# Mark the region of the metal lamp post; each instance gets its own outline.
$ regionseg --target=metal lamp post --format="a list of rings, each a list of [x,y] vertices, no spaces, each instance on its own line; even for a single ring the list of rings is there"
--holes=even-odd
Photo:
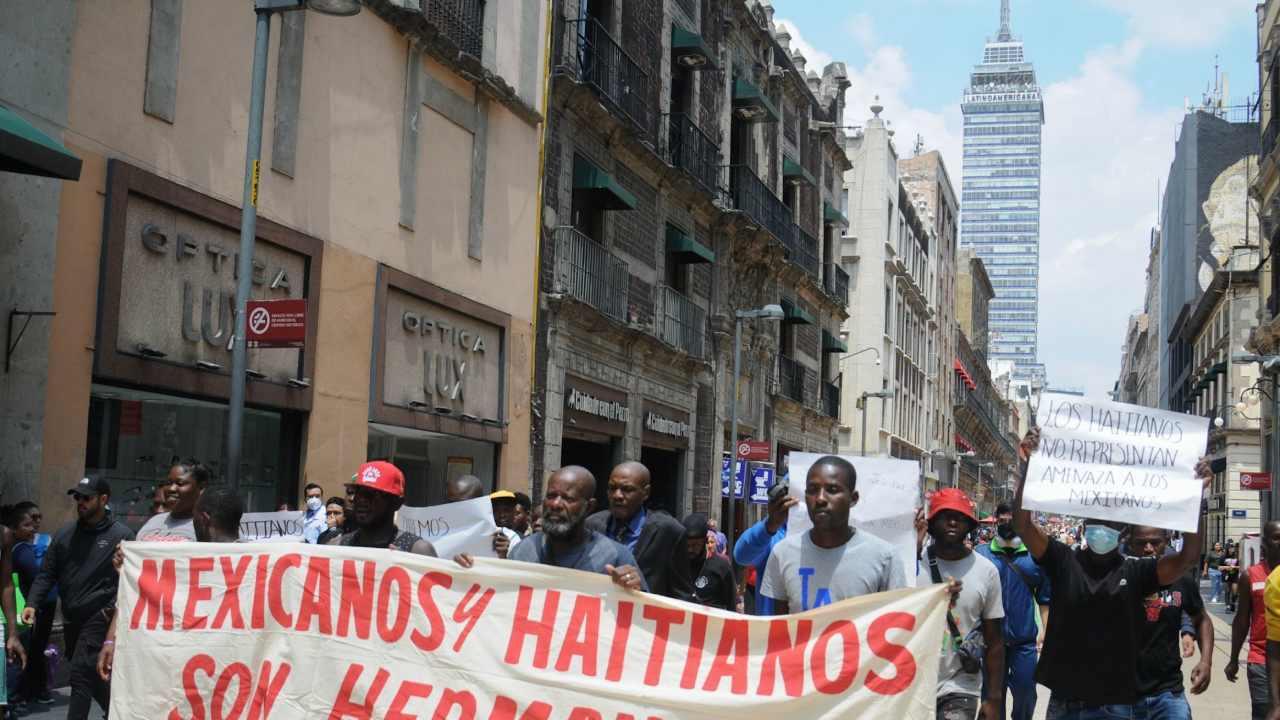
[[[253,258],[256,234],[256,208],[260,175],[260,156],[271,17],[275,13],[312,9],[325,15],[350,16],[360,13],[359,0],[253,0],[256,19],[251,84],[239,251],[237,262],[237,281],[232,349],[231,383],[228,412],[226,445],[227,449],[226,479],[233,493],[239,491],[247,365],[246,324],[247,305],[252,285]]]
[[[866,407],[868,398],[879,398],[882,400],[881,405],[881,417],[883,418],[885,400],[893,398],[893,392],[888,390],[882,390],[875,392],[864,392],[860,394],[861,402],[861,456],[866,457]]]
[[[983,463],[975,463],[977,470],[977,482],[976,484],[977,494],[982,494],[982,472],[983,468],[987,468],[994,469],[995,465],[995,462],[985,462]]]
[[[960,473],[963,459],[966,458],[976,457],[976,452],[971,450],[964,452],[956,452],[954,458],[954,468],[951,487],[955,488],[959,488]]]
[[[786,316],[780,304],[770,304],[757,309],[747,310],[740,310],[735,313],[733,382],[731,408],[730,462],[729,501],[729,512],[725,522],[725,534],[730,547],[731,558],[734,540],[736,513],[736,494],[734,484],[737,466],[738,420],[738,399],[740,376],[741,348],[741,330],[743,321],[750,319],[761,319],[769,321],[780,321]]]

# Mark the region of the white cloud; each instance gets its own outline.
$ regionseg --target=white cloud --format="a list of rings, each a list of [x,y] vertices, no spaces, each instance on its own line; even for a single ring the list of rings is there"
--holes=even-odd
[[[1252,14],[1257,0],[1160,0],[1156,2],[1139,2],[1135,0],[1101,0],[1103,5],[1126,16],[1130,37],[1147,45],[1182,48],[1205,48],[1213,46],[1239,18]]]

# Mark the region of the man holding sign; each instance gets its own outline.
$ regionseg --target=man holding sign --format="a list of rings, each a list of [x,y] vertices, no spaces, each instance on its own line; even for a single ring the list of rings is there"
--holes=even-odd
[[[1150,513],[1137,506],[1105,507],[1092,501],[1074,512],[1087,517],[1105,511],[1106,520],[1086,520],[1084,532],[1089,548],[1075,551],[1044,533],[1024,507],[1024,493],[1033,475],[1036,482],[1057,481],[1058,475],[1035,475],[1046,466],[1036,460],[1042,445],[1040,428],[1033,428],[1022,442],[1023,471],[1016,488],[1013,525],[1032,556],[1049,576],[1053,591],[1044,647],[1037,670],[1037,681],[1052,690],[1047,716],[1053,720],[1086,720],[1133,717],[1133,706],[1138,700],[1137,676],[1141,621],[1147,596],[1174,582],[1199,559],[1200,532],[1187,532],[1181,552],[1160,557],[1131,558],[1120,555],[1119,542],[1125,520],[1143,521]],[[1112,450],[1069,441],[1068,451],[1079,461],[1118,459]],[[1197,484],[1201,494],[1213,478],[1206,461],[1194,466],[1199,482],[1173,471],[1160,475],[1176,485]],[[1075,408],[1057,416],[1052,406],[1046,422],[1084,423],[1087,418],[1100,418],[1082,401]],[[1095,477],[1104,484],[1107,470],[1086,467],[1074,478]]]

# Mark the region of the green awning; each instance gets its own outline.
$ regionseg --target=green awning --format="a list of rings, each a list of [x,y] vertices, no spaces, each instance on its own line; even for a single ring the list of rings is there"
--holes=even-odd
[[[713,250],[698,242],[687,233],[674,225],[668,224],[666,230],[667,250],[677,262],[689,264],[700,263],[713,263],[716,257]]]
[[[677,63],[694,70],[715,69],[714,54],[701,36],[694,32],[683,29],[673,24],[672,29],[672,51],[673,57]]]
[[[823,213],[824,221],[830,223],[848,227],[848,220],[842,213],[828,202],[824,201],[823,206]]]
[[[780,303],[785,315],[781,322],[795,324],[816,324],[815,318],[809,313],[797,305],[791,300],[787,298],[783,298]]]
[[[79,180],[82,161],[63,146],[9,109],[0,106],[0,171],[72,180]]]
[[[847,353],[848,349],[846,343],[825,329],[822,332],[822,348],[824,353]]]
[[[747,80],[738,78],[734,80],[733,97],[733,106],[736,113],[741,117],[752,122],[779,122],[780,114],[770,99],[755,85]]]
[[[587,197],[604,209],[609,210],[632,210],[637,203],[635,196],[624,188],[610,175],[582,156],[575,154],[574,167],[574,192]]]
[[[817,186],[816,179],[799,163],[788,156],[784,154],[783,159],[783,175],[787,180],[796,179],[800,180],[811,186]]]

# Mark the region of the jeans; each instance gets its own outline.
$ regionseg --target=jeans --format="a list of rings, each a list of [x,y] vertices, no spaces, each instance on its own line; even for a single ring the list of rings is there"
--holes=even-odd
[[[1095,706],[1088,706],[1082,702],[1061,700],[1051,695],[1046,715],[1046,720],[1135,720],[1134,706],[1119,704]]]
[[[1251,720],[1265,720],[1270,709],[1269,678],[1268,666],[1264,663],[1249,663],[1246,672],[1252,708]]]
[[[1220,570],[1214,569],[1209,569],[1209,576],[1211,587],[1210,595],[1213,601],[1218,601],[1222,596],[1222,575]]]
[[[1133,716],[1135,720],[1191,720],[1191,710],[1183,691],[1167,691],[1142,698],[1134,705],[1134,712]]]
[[[92,702],[96,701],[106,714],[110,703],[110,686],[97,672],[97,659],[110,623],[112,610],[103,609],[93,613],[84,618],[64,619],[64,634],[68,656],[70,660],[69,670],[71,695],[66,716],[67,720],[87,720]]]

